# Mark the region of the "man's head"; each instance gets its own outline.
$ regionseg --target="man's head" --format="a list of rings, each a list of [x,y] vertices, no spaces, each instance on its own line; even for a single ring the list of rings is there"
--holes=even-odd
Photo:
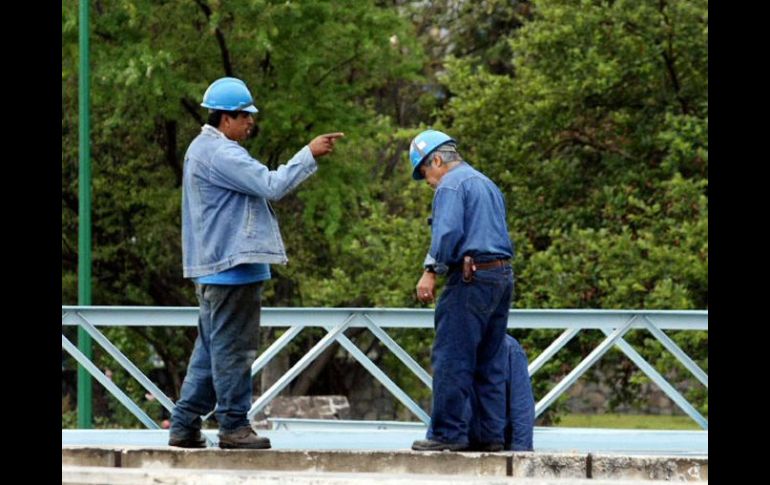
[[[440,181],[447,172],[462,160],[454,145],[448,144],[437,149],[428,156],[418,168],[421,178],[426,180],[425,181],[435,190]]]
[[[412,179],[419,180],[425,179],[428,184],[435,189],[441,179],[461,158],[456,149],[456,141],[443,132],[432,130],[426,130],[415,137],[410,144],[410,158],[413,168]]]
[[[201,106],[208,108],[210,112],[208,123],[216,127],[229,138],[236,141],[243,141],[250,135],[254,125],[252,114],[259,111],[254,105],[252,96],[244,82],[236,78],[224,77],[213,82],[208,88],[204,94]]]

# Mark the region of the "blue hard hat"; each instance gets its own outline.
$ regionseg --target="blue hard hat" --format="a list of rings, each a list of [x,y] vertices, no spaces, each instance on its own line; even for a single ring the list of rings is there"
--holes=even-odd
[[[412,176],[414,180],[420,180],[424,178],[420,172],[419,167],[423,162],[434,150],[443,145],[450,143],[457,143],[454,139],[442,132],[434,130],[426,130],[417,135],[412,141],[410,145],[409,157],[413,167],[413,171]]]
[[[224,77],[215,81],[209,86],[204,94],[201,106],[214,110],[233,111],[244,111],[252,113],[258,112],[258,110],[253,104],[253,99],[251,94],[243,81],[232,77]]]

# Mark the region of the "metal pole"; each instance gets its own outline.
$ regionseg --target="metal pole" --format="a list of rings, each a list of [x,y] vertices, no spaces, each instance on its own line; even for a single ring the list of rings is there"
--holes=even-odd
[[[89,5],[88,0],[80,0],[79,5],[79,222],[78,279],[78,303],[82,306],[88,306],[92,304],[91,293],[91,184],[90,151],[89,88]],[[92,383],[91,376],[83,366],[78,364],[77,387],[78,391],[77,406],[77,419],[79,428],[92,428]],[[92,359],[92,345],[91,338],[83,328],[78,327],[78,348],[83,355],[90,360]]]

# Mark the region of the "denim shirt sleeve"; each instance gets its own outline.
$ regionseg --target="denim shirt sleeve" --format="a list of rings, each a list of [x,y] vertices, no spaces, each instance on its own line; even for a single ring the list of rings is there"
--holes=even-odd
[[[210,170],[210,182],[227,189],[271,200],[278,200],[289,193],[301,183],[317,171],[317,165],[308,145],[304,147],[290,160],[273,171],[263,164],[249,155],[246,149],[235,143],[225,143],[217,149],[211,161]]]
[[[432,213],[432,236],[431,247],[426,262],[431,258],[435,261],[434,266],[436,273],[443,274],[447,272],[449,264],[456,263],[453,259],[457,257],[456,250],[459,245],[464,234],[464,212],[463,195],[458,189],[439,187],[434,197]]]

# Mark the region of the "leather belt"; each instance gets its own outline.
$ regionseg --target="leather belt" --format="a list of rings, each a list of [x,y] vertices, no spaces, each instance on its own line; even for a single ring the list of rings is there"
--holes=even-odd
[[[474,262],[474,267],[475,265],[476,270],[484,269],[488,269],[498,267],[502,267],[506,266],[510,263],[510,259],[501,259],[493,261],[480,263],[481,262]]]
[[[475,270],[481,270],[493,268],[508,266],[510,263],[510,259],[500,259],[487,262],[474,262]],[[449,265],[449,272],[459,271],[462,270],[463,265],[462,264],[457,264]]]

